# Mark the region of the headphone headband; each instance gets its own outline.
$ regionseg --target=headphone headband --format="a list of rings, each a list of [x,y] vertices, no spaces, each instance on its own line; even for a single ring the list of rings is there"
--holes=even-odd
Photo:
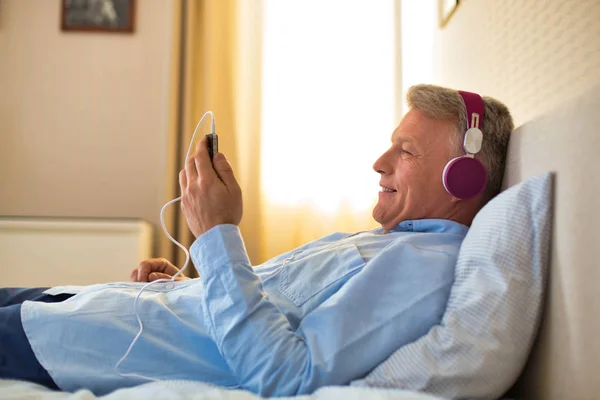
[[[464,91],[457,91],[462,96],[464,103],[466,107],[467,117],[467,130],[471,128],[476,128],[481,129],[480,125],[483,120],[484,114],[484,104],[481,96],[475,93]]]

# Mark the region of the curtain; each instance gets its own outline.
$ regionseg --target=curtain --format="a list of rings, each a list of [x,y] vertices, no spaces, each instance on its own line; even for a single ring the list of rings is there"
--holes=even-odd
[[[206,109],[215,112],[220,149],[230,160],[243,191],[244,213],[240,227],[251,262],[257,264],[306,242],[336,231],[352,232],[376,227],[370,212],[377,198],[379,176],[370,168],[377,156],[386,149],[397,118],[396,29],[395,1],[297,0],[183,0],[182,5],[181,65],[178,84],[179,96],[172,98],[179,113],[173,167],[172,198],[179,195],[176,178],[196,123]],[[192,238],[177,204],[171,210],[169,230],[186,246],[192,245]],[[170,246],[171,258],[180,267],[185,257],[180,250]],[[209,132],[207,123],[202,133]]]
[[[171,152],[167,181],[169,189],[165,202],[180,195],[177,177],[178,171],[183,168],[184,160],[195,126],[206,110],[214,111],[216,119],[216,129],[219,136],[219,150],[226,155],[233,167],[243,192],[244,216],[240,226],[250,258],[255,263],[260,261],[261,219],[259,171],[260,167],[260,63],[262,28],[262,1],[226,0],[183,0],[175,3],[180,7],[179,18],[175,23],[181,30],[179,36],[175,35],[174,46],[180,49],[174,52],[174,58],[180,64],[171,81],[176,93],[171,98]],[[194,240],[177,202],[165,214],[169,232],[188,249]],[[181,268],[185,259],[185,254],[161,233],[159,251]],[[209,118],[206,118],[197,136],[210,132]],[[195,270],[189,266],[189,275],[194,276]]]

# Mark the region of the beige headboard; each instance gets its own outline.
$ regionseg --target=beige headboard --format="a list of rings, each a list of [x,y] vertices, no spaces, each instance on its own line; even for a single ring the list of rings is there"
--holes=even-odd
[[[526,399],[562,400],[567,399],[600,399],[600,87],[595,87],[584,95],[565,102],[561,107],[536,120],[526,123],[514,132],[510,143],[504,186],[509,187],[529,177],[548,171],[555,171],[555,192],[551,263],[545,309],[539,335],[524,373],[516,387],[515,397]]]

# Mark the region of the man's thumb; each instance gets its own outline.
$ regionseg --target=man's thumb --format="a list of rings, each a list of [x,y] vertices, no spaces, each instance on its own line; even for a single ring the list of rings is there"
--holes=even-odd
[[[151,272],[148,277],[148,281],[151,282],[160,279],[170,279],[173,277],[166,274],[158,272]]]
[[[234,175],[233,170],[229,162],[226,158],[224,154],[218,153],[213,157],[213,162],[214,168],[220,178],[225,184],[226,186],[230,187],[233,185],[237,184]]]

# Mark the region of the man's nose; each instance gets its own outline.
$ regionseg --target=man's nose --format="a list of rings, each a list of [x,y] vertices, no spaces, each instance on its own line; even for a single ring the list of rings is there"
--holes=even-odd
[[[388,174],[390,171],[389,164],[387,160],[386,156],[388,152],[385,152],[377,159],[373,165],[373,168],[375,172],[382,174]]]
[[[391,154],[389,148],[386,152],[379,156],[379,158],[373,164],[373,169],[379,174],[384,174],[388,175],[392,173],[394,168],[393,169],[393,164],[390,158]]]

